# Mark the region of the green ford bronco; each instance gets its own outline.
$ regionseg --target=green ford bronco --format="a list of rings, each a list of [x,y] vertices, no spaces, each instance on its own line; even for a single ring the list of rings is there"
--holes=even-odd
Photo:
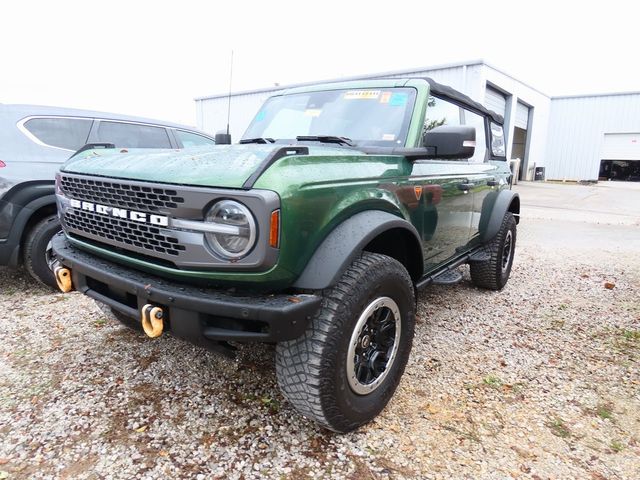
[[[417,291],[426,285],[460,281],[459,265],[469,264],[473,284],[498,291],[507,283],[513,260],[521,201],[509,187],[510,171],[506,161],[502,117],[454,90],[424,77],[329,84],[288,90],[265,101],[239,144],[152,152],[121,149],[114,145],[87,146],[64,165],[55,182],[59,214],[64,231],[52,240],[55,258],[51,265],[62,291],[75,289],[109,306],[119,319],[140,324],[151,338],[167,332],[215,351],[233,354],[235,342],[276,342],[275,360],[278,383],[283,395],[302,414],[335,431],[345,433],[373,419],[385,406],[397,388],[408,360],[414,335]]]

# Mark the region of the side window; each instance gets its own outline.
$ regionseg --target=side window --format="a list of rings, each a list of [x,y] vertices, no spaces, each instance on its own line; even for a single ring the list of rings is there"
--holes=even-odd
[[[207,145],[215,145],[214,140],[198,134],[181,130],[174,130],[179,140],[182,144],[184,148],[200,146]]]
[[[425,117],[424,132],[429,131],[439,126],[446,125],[460,125],[460,107],[437,97],[429,96]]]
[[[471,163],[481,163],[485,161],[487,152],[485,126],[485,117],[470,111],[466,110],[464,112],[464,124],[470,126],[475,127],[476,131],[476,144],[474,156],[467,160]]]
[[[506,157],[506,152],[504,135],[503,126],[495,123],[491,121],[491,141],[492,155],[495,157]]]
[[[100,142],[113,143],[118,147],[139,148],[170,148],[171,146],[169,138],[165,128],[145,125],[124,123],[112,121],[101,121],[98,130],[97,135]]]
[[[92,123],[92,119],[68,118],[52,117],[50,118],[34,118],[29,120],[24,123],[24,128],[42,143],[51,146],[76,151],[86,144],[89,133]]]

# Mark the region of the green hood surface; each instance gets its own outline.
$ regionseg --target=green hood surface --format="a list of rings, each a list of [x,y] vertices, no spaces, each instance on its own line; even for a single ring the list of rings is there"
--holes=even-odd
[[[69,160],[62,168],[64,172],[133,180],[197,186],[240,188],[243,184],[268,156],[273,150],[287,145],[223,145],[191,148],[180,150],[129,149],[122,154],[120,149],[94,150],[83,152]],[[309,155],[321,156],[328,155],[364,155],[353,149],[309,145]]]

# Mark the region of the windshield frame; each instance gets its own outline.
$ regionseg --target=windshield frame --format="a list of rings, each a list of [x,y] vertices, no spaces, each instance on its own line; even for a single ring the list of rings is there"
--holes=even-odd
[[[414,113],[421,99],[420,89],[413,85],[358,85],[350,86],[342,84],[339,89],[329,87],[317,90],[286,92],[268,98],[253,118],[242,137],[241,141],[253,138],[264,137],[268,128],[256,129],[257,124],[263,121],[270,107],[275,102],[279,102],[286,97],[311,97],[315,94],[336,94],[336,101],[340,102],[349,101],[358,102],[373,101],[371,100],[363,100],[345,99],[345,94],[358,91],[367,92],[375,92],[382,96],[388,92],[387,98],[391,98],[396,93],[406,94],[404,105],[394,105],[404,107],[400,126],[397,133],[392,140],[351,138],[355,147],[404,147],[412,136],[412,127],[414,123]],[[307,129],[303,129],[294,135],[286,135],[292,138],[276,138],[274,143],[289,143],[296,142],[296,136],[339,136],[348,137],[348,132],[311,132]],[[376,104],[384,102],[376,97]],[[318,140],[320,144],[325,142]]]

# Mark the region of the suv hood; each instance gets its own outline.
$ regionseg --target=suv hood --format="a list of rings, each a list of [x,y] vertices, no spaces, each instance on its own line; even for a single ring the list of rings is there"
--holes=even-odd
[[[273,150],[287,145],[276,144],[268,145],[251,145],[224,145],[190,148],[181,150],[115,149],[104,150],[100,149],[86,151],[68,160],[61,169],[64,172],[144,181],[199,186],[241,188],[244,183],[259,167]],[[309,156],[364,155],[353,148],[316,146],[309,143]]]

